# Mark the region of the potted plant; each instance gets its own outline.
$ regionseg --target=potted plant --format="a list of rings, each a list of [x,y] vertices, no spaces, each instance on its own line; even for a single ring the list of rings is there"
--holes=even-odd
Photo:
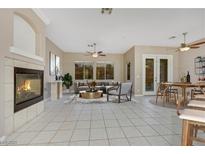
[[[65,74],[62,78],[63,84],[66,88],[66,90],[67,88],[69,92],[69,89],[72,85],[73,84],[72,77],[68,72],[67,74]]]

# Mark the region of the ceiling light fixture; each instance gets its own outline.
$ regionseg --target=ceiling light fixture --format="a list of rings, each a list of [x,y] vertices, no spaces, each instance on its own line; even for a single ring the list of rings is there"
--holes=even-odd
[[[112,12],[112,8],[102,8],[101,11],[102,14],[109,14],[109,16]]]
[[[97,53],[93,53],[92,56],[93,58],[97,58],[98,56],[98,54]]]
[[[179,49],[181,52],[187,51],[190,50],[190,47],[186,46],[187,47],[183,47]]]
[[[186,43],[186,35],[189,33],[185,32],[181,34],[184,36],[184,43],[181,43],[181,47],[178,49],[182,52],[190,50],[190,48]]]

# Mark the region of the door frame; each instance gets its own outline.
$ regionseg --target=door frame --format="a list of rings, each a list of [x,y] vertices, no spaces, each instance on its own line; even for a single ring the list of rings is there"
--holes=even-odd
[[[159,67],[159,60],[165,58],[163,59],[168,59],[168,81],[171,82],[173,81],[173,55],[161,54],[143,54],[142,57],[142,89],[143,95],[155,95],[156,93],[157,87],[157,83],[159,83],[160,70],[159,69],[160,65]],[[153,58],[154,60],[154,91],[149,92],[145,91],[145,59],[148,58]]]

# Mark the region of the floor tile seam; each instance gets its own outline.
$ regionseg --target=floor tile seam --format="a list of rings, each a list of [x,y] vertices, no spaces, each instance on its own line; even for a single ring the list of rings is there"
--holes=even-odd
[[[77,124],[79,120],[76,120],[75,125],[72,132],[71,136],[69,140],[69,144],[70,143],[75,131],[77,127]]]
[[[125,137],[129,145],[131,145],[131,144],[128,139],[124,131],[121,126],[120,124],[120,129],[123,133],[123,134]],[[119,122],[117,118],[118,124]]]
[[[104,114],[102,114],[104,123],[106,135],[108,139],[108,133],[106,127],[104,116]],[[108,140],[108,145],[110,146],[111,145],[109,139]]]

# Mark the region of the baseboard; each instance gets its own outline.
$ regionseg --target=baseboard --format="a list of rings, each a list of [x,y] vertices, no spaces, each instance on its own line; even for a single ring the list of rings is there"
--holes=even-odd
[[[51,97],[47,97],[49,98],[44,99],[44,102],[46,102],[50,101]]]
[[[136,94],[138,95],[133,95],[136,96],[145,96],[141,94]]]

